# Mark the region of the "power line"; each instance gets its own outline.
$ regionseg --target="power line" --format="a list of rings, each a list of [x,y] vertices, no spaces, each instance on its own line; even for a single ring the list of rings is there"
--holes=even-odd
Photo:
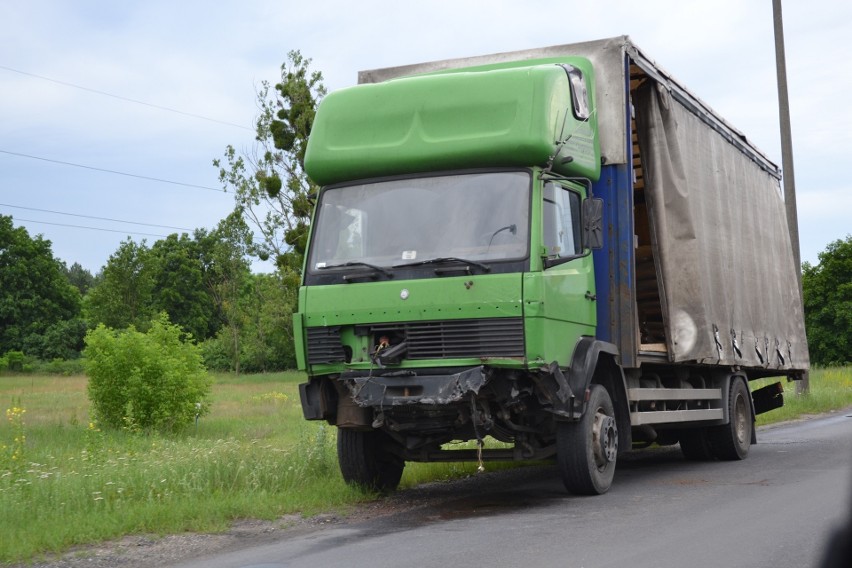
[[[1,69],[36,78],[62,85],[129,102],[195,118],[248,130],[254,129],[241,125],[175,109],[122,96],[75,84],[12,68],[6,66],[0,65]]]
[[[47,158],[0,149],[0,153],[59,164],[97,171],[153,181],[219,192],[227,192],[224,189],[163,179],[124,172],[102,168],[80,164]]]
[[[75,228],[108,232],[132,235],[150,236],[154,237],[167,238],[168,235],[155,234],[151,233],[135,232],[117,230],[94,227],[48,222],[19,218],[15,218],[16,221],[22,221],[30,223],[42,224],[63,227]]]
[[[29,223],[41,224],[61,227],[82,229],[116,233],[128,235],[135,235],[156,237],[163,238],[168,238],[168,235],[140,232],[125,231],[95,227],[86,226],[42,221],[14,217],[14,221],[21,221]],[[176,228],[174,227],[155,225],[151,225],[143,223],[136,223],[128,221],[117,221],[120,222],[167,228]],[[111,220],[98,217],[89,217],[95,219]],[[22,209],[31,209],[24,207],[19,207]],[[43,211],[38,209],[32,209],[36,211]],[[255,243],[253,236],[252,243]],[[11,208],[16,206],[7,206]],[[58,213],[62,215],[67,213]]]
[[[161,228],[172,229],[182,231],[191,232],[194,230],[188,228],[169,226],[139,222],[93,216],[42,209],[29,207],[12,205],[8,204],[0,203],[0,207],[5,207],[47,213],[70,216],[90,219],[114,222]]]

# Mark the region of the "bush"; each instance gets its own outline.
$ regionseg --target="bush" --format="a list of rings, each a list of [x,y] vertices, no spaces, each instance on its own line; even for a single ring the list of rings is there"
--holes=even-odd
[[[199,347],[185,340],[180,328],[169,322],[167,315],[163,313],[153,321],[150,330],[144,334],[131,327],[124,331],[115,331],[102,325],[87,333],[83,364],[89,378],[88,391],[94,415],[101,425],[117,428],[126,427],[164,431],[177,431],[191,424],[197,415],[207,414],[212,382],[203,364]]]
[[[8,351],[3,358],[5,362],[4,367],[10,371],[17,372],[24,372],[25,356],[23,352],[19,351]]]
[[[43,374],[61,375],[68,376],[85,374],[82,360],[78,358],[65,360],[60,358],[55,358],[50,361],[41,361],[33,365],[33,372]]]
[[[82,360],[78,357],[66,360],[61,358],[55,358],[50,361],[43,361],[32,357],[22,352],[10,352],[0,358],[0,374],[9,371],[16,373],[31,374],[31,373],[63,375],[67,376],[84,374],[84,370]]]
[[[227,372],[231,371],[233,367],[232,362],[232,358],[227,349],[225,344],[226,340],[222,338],[222,332],[215,337],[210,338],[201,343],[200,346],[205,366],[212,371]]]

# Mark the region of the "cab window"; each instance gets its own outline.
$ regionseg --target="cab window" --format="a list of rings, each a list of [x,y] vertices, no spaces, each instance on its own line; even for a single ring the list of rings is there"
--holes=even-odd
[[[543,243],[546,249],[546,256],[550,259],[566,258],[581,255],[583,251],[582,247],[580,218],[581,200],[580,194],[555,183],[547,183],[544,188],[543,213]]]

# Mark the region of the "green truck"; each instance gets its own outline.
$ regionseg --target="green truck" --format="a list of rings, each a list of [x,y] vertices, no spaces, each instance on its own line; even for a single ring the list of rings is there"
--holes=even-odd
[[[319,106],[305,158],[305,171],[320,185],[294,320],[298,362],[309,379],[299,387],[304,417],[337,425],[339,466],[345,481],[383,491],[397,487],[406,461],[555,460],[566,489],[575,494],[602,494],[610,488],[619,454],[634,448],[678,443],[687,459],[743,460],[755,440],[754,416],[784,404],[780,381],[752,392],[750,381],[766,377],[802,378],[809,364],[801,300],[780,187],[781,170],[741,134],[623,36],[591,42],[360,72],[358,85],[328,94]]]

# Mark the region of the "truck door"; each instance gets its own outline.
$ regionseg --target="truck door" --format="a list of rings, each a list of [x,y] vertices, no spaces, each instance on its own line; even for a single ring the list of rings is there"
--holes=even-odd
[[[542,215],[542,244],[545,250],[543,285],[543,311],[545,315],[545,352],[549,352],[562,365],[568,365],[571,351],[581,335],[593,335],[596,323],[595,292],[592,258],[584,246],[582,238],[581,207],[583,195],[579,188],[548,181],[543,188]]]

